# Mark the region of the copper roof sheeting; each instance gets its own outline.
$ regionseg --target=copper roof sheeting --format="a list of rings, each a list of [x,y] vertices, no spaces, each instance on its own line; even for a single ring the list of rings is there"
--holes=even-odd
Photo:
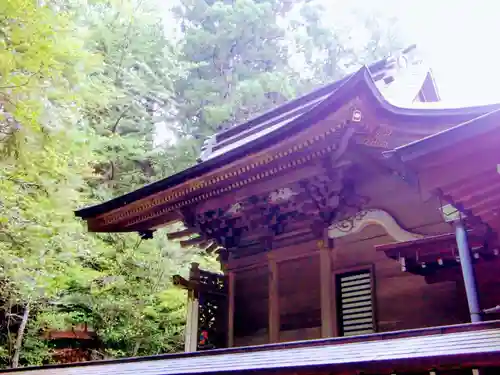
[[[407,368],[418,369],[426,369],[445,368],[451,366],[500,365],[500,322],[473,324],[360,336],[356,337],[319,340],[210,351],[194,353],[129,359],[62,366],[50,366],[46,368],[22,369],[7,371],[22,375],[77,375],[90,374],[99,375],[132,374],[155,375],[224,373],[235,372],[267,372],[315,369],[329,371],[344,371],[349,374],[364,370],[391,371],[400,371]]]
[[[202,161],[207,160],[239,147],[258,138],[263,137],[275,130],[288,124],[329,97],[344,85],[356,73],[353,73],[337,81],[322,87],[306,95],[290,101],[285,104],[241,124],[232,127],[216,134],[206,141],[200,157]],[[408,67],[402,67],[398,60],[405,60],[412,59],[412,54],[417,46],[411,46],[392,58],[383,59],[370,65],[366,68],[375,85],[385,99],[395,105],[411,105],[420,92],[429,73],[429,69],[418,61],[412,61]],[[439,100],[435,85],[433,88],[435,96],[435,100]]]

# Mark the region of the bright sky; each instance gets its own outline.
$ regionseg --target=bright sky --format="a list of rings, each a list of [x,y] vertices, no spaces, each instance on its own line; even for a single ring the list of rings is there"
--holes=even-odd
[[[465,105],[496,102],[500,102],[500,46],[496,38],[500,35],[500,1],[495,0],[348,0],[324,0],[333,14],[339,12],[339,5],[351,7],[353,2],[386,14],[395,15],[400,21],[400,25],[406,35],[404,39],[417,44],[418,50],[426,62],[432,69],[443,100],[461,103]]]

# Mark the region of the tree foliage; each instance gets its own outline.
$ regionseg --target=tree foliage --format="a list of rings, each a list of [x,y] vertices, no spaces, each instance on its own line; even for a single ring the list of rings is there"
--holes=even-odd
[[[5,367],[51,362],[53,347],[45,333],[84,323],[92,327],[99,339],[97,358],[155,354],[181,350],[186,295],[171,285],[171,275],[185,272],[193,258],[213,268],[215,262],[169,242],[161,230],[153,240],[141,241],[133,234],[90,234],[74,216],[73,209],[108,199],[178,171],[194,163],[202,139],[221,129],[228,128],[318,85],[338,79],[359,63],[368,63],[400,46],[391,26],[372,16],[358,15],[368,36],[360,45],[352,42],[349,28],[333,25],[321,17],[325,10],[312,1],[260,0],[180,0],[171,13],[155,0],[5,0],[0,2],[0,278],[0,364]]]

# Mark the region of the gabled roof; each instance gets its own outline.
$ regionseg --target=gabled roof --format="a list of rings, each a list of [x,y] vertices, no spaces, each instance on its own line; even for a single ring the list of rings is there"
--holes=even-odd
[[[250,155],[267,149],[316,124],[357,96],[362,95],[371,106],[386,119],[398,124],[402,130],[424,135],[429,135],[427,128],[422,130],[423,124],[454,125],[472,119],[499,108],[498,105],[466,108],[441,108],[434,106],[430,108],[421,108],[425,103],[419,103],[417,108],[410,103],[406,108],[395,106],[386,99],[377,84],[378,75],[373,73],[374,71],[385,77],[391,77],[387,72],[391,61],[386,59],[368,67],[364,67],[354,74],[256,118],[217,135],[220,148],[212,150],[202,162],[177,174],[101,204],[77,211],[75,215],[87,220],[128,205],[144,198],[177,187]],[[232,142],[223,143],[231,139]]]
[[[490,365],[498,366],[500,359],[500,330],[498,321],[481,323],[422,329],[348,337],[344,337],[248,347],[214,350],[192,353],[161,355],[150,357],[71,364],[67,365],[8,370],[4,373],[51,375],[88,375],[137,374],[160,375],[208,374],[252,374],[287,373],[307,370],[326,371],[330,373],[357,374],[361,372],[374,373],[401,373],[405,371],[420,372],[458,367],[464,369]]]
[[[282,105],[245,122],[213,135],[204,144],[199,160],[205,161],[248,143],[260,137],[264,137],[275,130],[286,126],[307,112],[339,90],[343,85],[357,74],[353,73],[343,78],[296,99],[290,101]],[[412,104],[421,94],[425,96],[421,91],[425,85],[428,101],[437,101],[439,97],[429,69],[414,57],[415,45],[405,48],[400,54],[383,59],[365,67],[366,71],[386,100],[394,104]]]

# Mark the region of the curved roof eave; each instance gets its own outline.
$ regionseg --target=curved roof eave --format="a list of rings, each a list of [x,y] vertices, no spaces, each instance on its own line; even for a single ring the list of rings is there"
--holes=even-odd
[[[316,120],[325,116],[339,108],[344,102],[343,97],[350,92],[349,88],[353,87],[365,78],[367,71],[365,67],[347,79],[334,93],[307,112],[290,123],[285,127],[276,129],[265,137],[258,138],[240,147],[202,162],[176,174],[100,204],[92,206],[75,211],[75,215],[83,219],[91,218],[124,206],[145,197],[181,184],[191,179],[199,177],[223,165],[231,162],[247,155],[263,149],[272,144],[277,140],[290,136],[311,124],[312,120]]]
[[[389,118],[398,118],[407,122],[411,122],[415,120],[421,122],[422,120],[431,122],[436,121],[442,121],[446,118],[458,119],[459,120],[468,121],[480,116],[493,112],[500,109],[500,103],[481,105],[477,105],[468,107],[462,106],[447,106],[439,103],[418,103],[407,106],[402,106],[391,103],[378,88],[373,80],[369,77],[365,77],[364,82],[371,95],[368,99],[372,99],[372,103],[375,109]],[[450,123],[450,128],[456,124]]]
[[[433,152],[442,150],[447,147],[466,140],[489,132],[500,128],[500,121],[493,121],[492,116],[500,117],[500,105],[493,105],[496,107],[491,110],[467,121],[456,125],[450,128],[415,141],[398,147],[392,150],[384,152],[384,156],[389,158],[393,157],[397,157],[403,162],[408,162]]]
[[[237,148],[202,162],[176,174],[100,204],[75,211],[75,215],[83,219],[88,219],[119,208],[148,196],[181,184],[191,179],[199,177],[224,165],[247,155],[266,148],[280,140],[288,137],[316,123],[341,107],[345,102],[363,91],[367,91],[374,107],[378,111],[382,111],[387,117],[395,117],[407,122],[415,120],[422,121],[442,121],[444,117],[473,118],[500,108],[500,104],[496,105],[465,108],[441,108],[437,109],[405,108],[395,106],[385,99],[373,80],[368,67],[364,66],[357,72],[345,79],[333,93],[284,127],[279,128],[269,133],[264,137],[257,138]]]

